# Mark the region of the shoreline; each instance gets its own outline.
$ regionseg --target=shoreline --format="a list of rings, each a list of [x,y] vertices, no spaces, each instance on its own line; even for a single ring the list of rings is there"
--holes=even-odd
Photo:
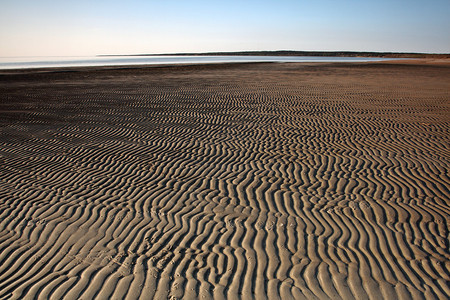
[[[122,69],[126,70],[133,69],[173,69],[200,68],[206,69],[220,66],[225,68],[233,66],[257,65],[262,64],[298,64],[306,66],[311,65],[324,66],[346,64],[353,65],[376,64],[409,65],[450,66],[450,59],[421,58],[407,59],[408,58],[397,59],[393,58],[388,60],[378,61],[352,62],[353,61],[343,62],[273,62],[269,61],[265,62],[228,62],[194,63],[158,64],[143,64],[113,65],[91,66],[72,66],[50,67],[13,68],[11,69],[0,69],[0,75],[33,72],[44,72],[97,71],[118,70]]]
[[[155,66],[217,64],[252,63],[338,63],[342,62],[347,63],[354,63],[377,62],[396,60],[404,60],[404,58],[368,57],[314,56],[305,56],[301,57],[287,56],[238,56],[234,55],[224,56],[207,56],[203,55],[197,56],[189,56],[185,55],[177,56],[172,56],[168,55],[162,56],[145,56],[134,55],[130,56],[112,56],[109,58],[100,56],[90,57],[68,57],[64,58],[50,57],[27,61],[8,61],[0,62],[0,70],[42,69],[55,68],[94,67],[106,67],[110,66],[114,67],[123,66]]]

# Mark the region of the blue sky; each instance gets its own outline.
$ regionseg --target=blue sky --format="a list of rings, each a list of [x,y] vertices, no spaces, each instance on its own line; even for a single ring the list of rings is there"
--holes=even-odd
[[[435,0],[421,1],[415,0],[367,1],[345,0],[339,1],[323,0],[297,1],[291,0],[227,1],[205,0],[183,1],[179,0],[143,1],[135,0],[121,1],[91,0],[65,1],[39,0],[0,0],[0,56],[34,56],[157,53],[258,50],[339,50],[450,53],[450,0]]]

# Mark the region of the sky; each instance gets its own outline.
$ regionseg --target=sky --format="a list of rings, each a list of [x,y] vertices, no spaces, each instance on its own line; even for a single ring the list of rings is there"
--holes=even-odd
[[[377,1],[357,0],[258,0],[190,0],[162,0],[158,1],[128,0],[79,0],[75,1],[57,0],[0,0],[0,57],[21,56],[77,56],[107,54],[126,54],[269,50],[332,51],[424,52],[429,53],[450,53],[450,0],[381,0]]]

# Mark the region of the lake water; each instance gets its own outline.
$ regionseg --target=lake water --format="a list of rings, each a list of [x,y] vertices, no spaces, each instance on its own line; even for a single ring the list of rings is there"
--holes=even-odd
[[[36,68],[59,67],[105,66],[143,65],[201,64],[208,63],[252,62],[360,62],[379,61],[390,60],[385,58],[344,57],[325,57],[303,56],[85,56],[81,57],[0,57],[0,69],[15,69]]]

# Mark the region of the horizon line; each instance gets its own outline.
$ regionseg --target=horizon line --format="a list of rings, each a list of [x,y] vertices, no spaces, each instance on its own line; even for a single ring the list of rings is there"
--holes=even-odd
[[[315,50],[311,51],[299,50],[246,50],[242,51],[221,51],[199,52],[183,52],[161,53],[145,53],[123,54],[100,54],[94,55],[99,57],[112,56],[185,56],[189,55],[202,56],[209,55],[213,56],[222,55],[240,55],[245,56],[247,55],[264,56],[272,55],[277,56],[343,56],[359,56],[357,55],[374,56],[378,57],[381,56],[394,56],[394,58],[407,55],[420,56],[450,56],[450,53],[436,53],[414,52],[379,51],[364,51],[334,50],[328,51]]]

